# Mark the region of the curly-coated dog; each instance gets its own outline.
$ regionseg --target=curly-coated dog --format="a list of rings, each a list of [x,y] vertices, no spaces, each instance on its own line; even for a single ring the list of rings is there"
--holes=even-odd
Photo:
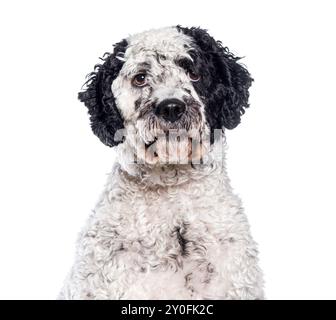
[[[79,239],[75,263],[67,278],[60,295],[60,299],[263,299],[263,283],[262,274],[258,266],[257,247],[251,236],[247,219],[243,211],[240,199],[233,193],[225,167],[225,141],[224,130],[235,128],[248,105],[249,89],[252,79],[248,71],[230,51],[201,28],[186,28],[177,26],[143,32],[129,37],[116,44],[112,53],[103,55],[102,61],[90,75],[84,91],[79,93],[79,98],[88,109],[93,131],[105,145],[116,148],[116,162],[103,192]]]

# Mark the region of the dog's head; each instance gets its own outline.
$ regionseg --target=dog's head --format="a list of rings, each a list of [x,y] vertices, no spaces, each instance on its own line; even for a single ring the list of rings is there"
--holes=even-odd
[[[193,144],[192,139],[200,141],[206,136],[210,137],[210,143],[214,143],[214,130],[233,129],[240,123],[240,118],[248,104],[249,89],[252,79],[247,71],[233,54],[219,42],[214,40],[205,30],[198,28],[185,28],[178,26],[144,32],[130,37],[116,44],[113,53],[104,55],[102,64],[96,65],[95,71],[90,74],[85,91],[79,93],[79,98],[88,107],[93,131],[105,145],[114,146],[126,142],[138,157],[148,162],[167,161],[167,156],[186,150],[189,161]],[[143,145],[145,152],[139,152],[139,144]],[[200,148],[197,153],[201,156],[203,152]],[[153,152],[147,152],[151,148]]]

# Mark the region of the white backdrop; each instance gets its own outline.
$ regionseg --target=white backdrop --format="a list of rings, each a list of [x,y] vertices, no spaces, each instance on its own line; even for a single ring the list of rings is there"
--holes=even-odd
[[[214,37],[223,41],[233,52],[245,57],[244,62],[255,79],[251,92],[251,106],[238,129],[228,132],[228,169],[236,192],[242,197],[252,228],[253,236],[259,244],[261,264],[265,274],[267,299],[336,299],[336,209],[335,200],[336,162],[335,43],[336,30],[334,1],[194,1],[59,1],[32,1],[1,1],[0,10],[1,47],[0,52],[0,134],[1,144],[0,189],[0,299],[55,299],[60,289],[64,278],[72,265],[77,235],[100,193],[114,158],[113,150],[106,147],[91,133],[86,109],[77,99],[77,93],[99,56],[112,49],[111,45],[132,33],[151,28],[177,24],[207,28]]]

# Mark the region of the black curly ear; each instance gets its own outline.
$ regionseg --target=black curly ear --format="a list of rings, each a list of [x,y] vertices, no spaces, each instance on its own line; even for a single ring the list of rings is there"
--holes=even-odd
[[[120,129],[124,129],[123,119],[116,105],[114,97],[111,88],[112,83],[117,76],[123,64],[122,60],[118,59],[118,55],[123,54],[125,51],[128,44],[126,40],[123,40],[115,45],[112,54],[108,53],[105,53],[102,59],[103,63],[95,65],[94,71],[88,75],[89,79],[85,84],[86,86],[86,90],[78,94],[79,100],[84,103],[87,108],[90,116],[92,130],[99,138],[103,143],[111,147],[116,145],[123,141],[115,141],[115,133]]]
[[[221,42],[215,40],[204,29],[192,27],[193,28],[184,28],[177,25],[177,29],[193,39],[195,48],[190,54],[198,65],[202,78],[199,84],[195,83],[195,88],[206,100],[206,108],[207,120],[212,129],[221,129],[224,127],[228,129],[233,129],[240,123],[240,119],[249,105],[248,102],[249,94],[248,90],[253,80],[245,67],[238,63],[239,57],[235,57],[227,48],[222,46]]]

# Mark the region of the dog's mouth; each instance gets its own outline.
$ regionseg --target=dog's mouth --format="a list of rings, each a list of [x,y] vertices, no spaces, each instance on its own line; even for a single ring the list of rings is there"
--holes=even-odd
[[[179,163],[184,164],[193,161],[199,161],[202,157],[204,153],[204,146],[201,141],[207,133],[206,127],[202,120],[202,116],[198,108],[193,111],[188,109],[187,113],[178,120],[173,122],[166,121],[151,113],[148,117],[138,119],[137,127],[140,139],[135,140],[141,144],[140,148],[137,147],[136,154],[138,159],[152,164],[159,163]]]
[[[164,136],[155,137],[152,141],[145,143],[145,151],[143,155],[147,163],[154,164],[158,163],[163,164],[185,164],[193,162],[198,163],[202,162],[202,158],[206,151],[206,145],[199,140],[195,139],[191,137],[184,137],[182,138],[178,136],[173,140],[169,140],[168,135],[162,135]]]

